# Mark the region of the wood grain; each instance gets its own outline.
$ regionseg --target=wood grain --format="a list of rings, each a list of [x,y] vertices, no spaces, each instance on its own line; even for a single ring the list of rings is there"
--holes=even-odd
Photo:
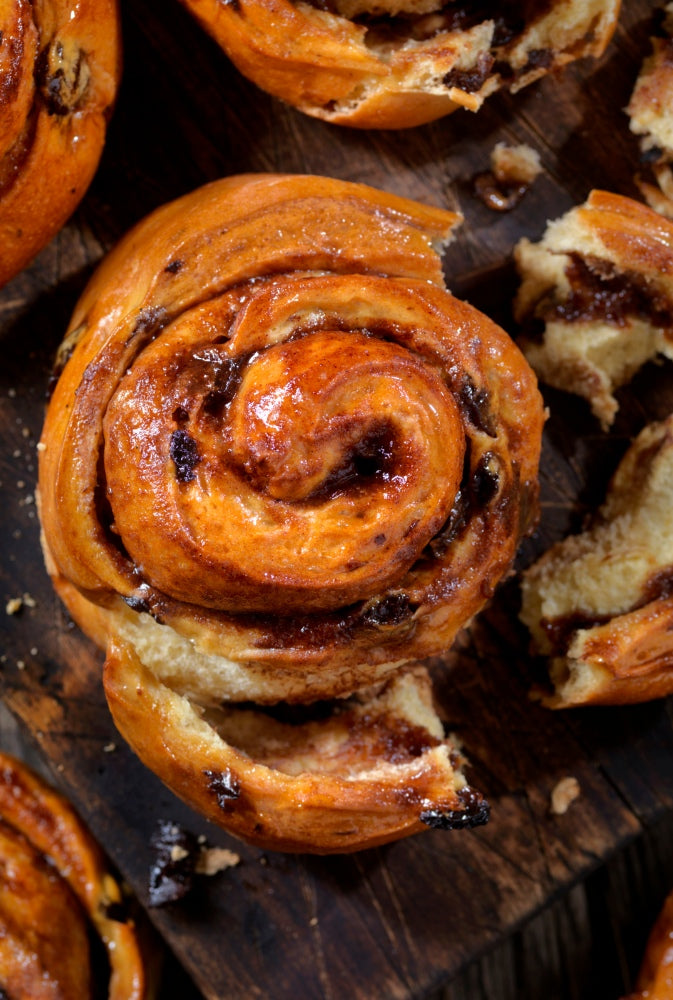
[[[428,995],[470,959],[512,932],[523,920],[598,867],[609,854],[673,811],[673,726],[670,704],[552,714],[529,701],[528,689],[540,666],[527,656],[527,637],[517,621],[518,593],[515,578],[502,587],[489,608],[434,667],[443,717],[465,743],[471,782],[491,799],[494,817],[487,827],[471,832],[431,833],[354,857],[321,858],[273,856],[233,843],[183,806],[121,745],[109,717],[100,686],[101,657],[66,619],[42,568],[34,501],[35,453],[52,356],[76,300],[96,262],[125,230],[155,206],[217,176],[245,171],[278,170],[331,174],[462,211],[466,220],[444,261],[449,285],[511,329],[510,304],[515,284],[510,254],[516,238],[540,236],[546,222],[601,185],[631,195],[638,151],[623,114],[640,58],[647,52],[654,4],[630,1],[612,46],[599,65],[582,64],[515,96],[497,96],[476,116],[461,114],[409,132],[371,134],[330,127],[284,107],[243,80],[182,9],[166,0],[137,0],[123,5],[126,73],[99,173],[75,218],[28,269],[0,293],[0,323],[4,361],[0,375],[0,476],[3,508],[0,598],[31,595],[19,613],[5,618],[2,681],[3,698],[39,743],[60,782],[144,902],[147,898],[151,835],[159,819],[171,819],[241,853],[242,865],[201,883],[185,901],[150,914],[206,997],[407,998]],[[542,519],[537,533],[522,546],[519,566],[579,524],[603,494],[607,477],[633,435],[649,420],[662,417],[673,408],[671,364],[651,365],[620,396],[621,410],[610,436],[602,433],[583,402],[545,390],[551,416],[546,430],[542,469]],[[498,140],[527,142],[540,151],[545,171],[514,212],[496,216],[471,195],[471,181]],[[563,817],[549,814],[550,791],[567,774],[579,779],[582,794]]]

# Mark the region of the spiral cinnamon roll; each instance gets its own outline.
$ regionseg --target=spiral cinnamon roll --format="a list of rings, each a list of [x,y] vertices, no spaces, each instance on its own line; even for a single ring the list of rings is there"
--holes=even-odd
[[[100,850],[67,802],[15,758],[0,752],[0,993],[15,1000],[34,1000],[98,996],[105,979],[109,983],[107,991],[110,1000],[147,1000],[156,994],[135,927],[119,885],[110,872]],[[108,969],[92,955],[89,926],[105,947]]]
[[[250,175],[213,183],[157,211],[130,233],[97,272],[73,316],[65,364],[46,415],[40,463],[41,511],[48,567],[75,619],[107,651],[106,690],[117,725],[143,758],[171,787],[233,832],[266,846],[324,851],[352,849],[422,829],[421,814],[461,824],[475,806],[433,710],[425,671],[399,672],[407,662],[442,651],[492,593],[535,514],[542,409],[533,374],[504,331],[444,290],[438,250],[459,217],[359,185],[316,177]],[[237,702],[306,704],[355,695],[325,715],[231,708]]]
[[[403,128],[431,121],[462,107],[476,112],[488,95],[504,86],[513,92],[580,57],[601,55],[612,36],[619,12],[620,0],[531,0],[527,3],[507,5],[461,0],[447,3],[439,0],[232,0],[182,0],[243,74],[263,89],[308,114],[338,124],[367,128]]]
[[[116,92],[120,68],[120,44],[116,0],[81,0],[76,4],[59,0],[34,3],[24,0],[6,0],[0,11],[0,222],[0,286],[14,276],[55,235],[79,203],[94,174],[104,145],[106,124]]]

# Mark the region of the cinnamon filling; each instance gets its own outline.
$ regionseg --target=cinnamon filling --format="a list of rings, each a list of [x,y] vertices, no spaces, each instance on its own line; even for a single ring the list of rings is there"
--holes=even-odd
[[[399,47],[408,41],[426,42],[440,35],[467,31],[486,21],[493,21],[492,51],[502,49],[515,42],[528,27],[547,13],[552,5],[551,0],[528,0],[524,3],[507,2],[498,4],[490,0],[467,0],[435,5],[416,0],[406,3],[402,0],[396,6],[396,12],[383,13],[381,9],[390,5],[384,1],[358,2],[355,8],[355,0],[309,0],[312,6],[337,16],[343,16],[366,28],[365,44],[370,48],[384,50]],[[448,87],[456,87],[471,93],[480,89],[493,66],[495,55],[482,53],[478,66],[466,71],[452,71],[445,82]],[[536,50],[527,69],[553,62],[553,54],[546,50]],[[543,62],[535,61],[540,58],[540,51],[544,51]]]
[[[630,319],[636,317],[649,321],[652,325],[673,334],[673,302],[642,275],[632,271],[620,271],[608,261],[571,254],[565,273],[570,286],[570,293],[564,301],[557,301],[552,290],[539,301],[525,322],[525,333],[528,340],[540,342],[544,335],[544,324],[556,321],[571,323],[594,323],[605,322],[620,327],[625,327]]]
[[[558,656],[565,655],[576,632],[606,624],[616,617],[631,613],[657,600],[668,599],[673,596],[673,567],[668,567],[655,574],[647,580],[643,589],[643,596],[628,609],[614,614],[591,614],[580,610],[554,618],[543,618],[540,623],[551,646],[551,655]]]

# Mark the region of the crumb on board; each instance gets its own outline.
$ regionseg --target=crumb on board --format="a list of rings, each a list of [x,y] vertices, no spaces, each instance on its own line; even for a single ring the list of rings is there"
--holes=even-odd
[[[578,781],[575,777],[569,776],[561,779],[555,786],[551,794],[551,803],[550,810],[553,815],[562,815],[566,813],[570,806],[579,796],[581,792],[580,786]]]
[[[490,154],[490,170],[480,174],[474,179],[474,191],[487,207],[495,211],[509,211],[518,204],[542,169],[539,155],[535,149],[524,144],[510,146],[502,142],[496,144]]]
[[[19,613],[23,607],[30,608],[36,608],[36,602],[29,593],[24,593],[22,596],[11,598],[6,602],[5,610],[7,615],[15,615]]]
[[[116,743],[112,742],[108,742],[102,748],[104,753],[110,753],[114,752],[117,748]]]
[[[202,847],[196,860],[195,870],[197,874],[208,875],[213,875],[228,868],[236,866],[240,863],[240,856],[234,852],[226,848],[213,847],[213,848]]]
[[[495,144],[491,154],[491,169],[497,181],[502,184],[523,184],[530,185],[542,171],[542,167],[539,154],[536,150],[525,144],[510,146],[503,142]]]

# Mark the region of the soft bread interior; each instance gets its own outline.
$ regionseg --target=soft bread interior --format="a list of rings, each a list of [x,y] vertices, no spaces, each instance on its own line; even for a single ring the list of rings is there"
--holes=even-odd
[[[606,499],[589,530],[555,544],[523,577],[521,618],[530,630],[536,651],[551,657],[551,680],[556,690],[555,705],[609,698],[612,687],[620,700],[627,700],[629,677],[634,694],[643,693],[648,672],[663,670],[662,681],[673,689],[673,672],[666,660],[673,662],[673,640],[669,637],[673,606],[669,596],[673,571],[673,417],[664,422],[647,426],[626,454],[612,480]]]
[[[658,230],[658,216],[632,201],[633,219],[629,219],[623,209],[629,210],[629,199],[616,199],[609,203],[610,225],[616,228],[624,221],[623,231],[613,240],[606,239],[605,231],[593,225],[591,201],[549,224],[542,240],[535,244],[524,238],[515,249],[515,259],[521,282],[514,305],[515,316],[525,329],[519,343],[538,376],[549,385],[585,397],[605,430],[611,425],[619,406],[613,392],[628,382],[645,363],[661,354],[673,359],[673,286],[663,262],[639,250],[649,241],[661,240],[673,262],[673,242]],[[644,239],[639,240],[638,226],[642,226]]]
[[[203,709],[167,687],[143,665],[130,646],[114,641],[109,648],[104,675],[106,695],[116,726],[138,755],[175,793],[231,833],[258,846],[280,850],[337,853],[374,846],[433,826],[448,829],[485,823],[489,809],[480,796],[467,786],[461,767],[463,760],[454,743],[443,737],[441,724],[433,708],[430,678],[422,666],[395,676],[384,688],[318,709],[321,716],[298,722],[274,718],[256,708]]]

